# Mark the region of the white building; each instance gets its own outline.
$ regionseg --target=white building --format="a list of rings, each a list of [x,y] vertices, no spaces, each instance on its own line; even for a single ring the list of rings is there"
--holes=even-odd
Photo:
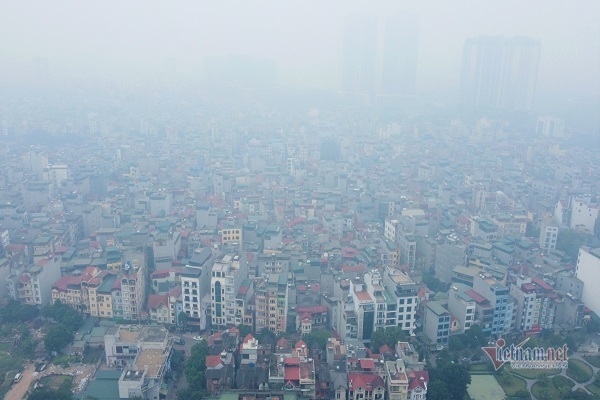
[[[188,265],[180,275],[182,290],[182,308],[189,318],[192,318],[194,322],[199,324],[201,321],[201,299],[203,295],[200,290],[201,284],[202,268],[190,267]]]
[[[549,219],[544,219],[541,225],[539,239],[539,245],[542,250],[547,254],[551,251],[556,250],[556,245],[558,234],[558,226]]]
[[[571,212],[570,225],[571,229],[583,230],[593,234],[599,210],[598,204],[592,204],[589,198],[571,198]]]
[[[595,286],[595,283],[600,282],[600,248],[592,249],[585,247],[580,247],[576,268],[576,276],[584,282],[582,300],[587,307],[597,314],[600,314],[600,297]]]
[[[213,326],[236,326],[236,305],[235,298],[242,283],[248,276],[247,265],[246,258],[238,254],[233,255],[225,255],[214,263],[211,274],[211,318]]]

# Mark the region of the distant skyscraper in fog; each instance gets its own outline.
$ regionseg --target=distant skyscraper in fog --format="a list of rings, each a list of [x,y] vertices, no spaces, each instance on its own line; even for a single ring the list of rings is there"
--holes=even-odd
[[[381,85],[380,90],[383,95],[411,95],[415,94],[417,67],[418,41],[418,21],[416,17],[408,15],[400,15],[386,18],[385,22],[381,71]]]
[[[514,38],[498,37],[478,37],[465,40],[461,77],[461,85],[460,102],[463,107],[469,109],[516,111],[526,111],[531,110],[534,98],[541,47],[540,42],[531,38],[519,37]]]
[[[349,93],[360,94],[372,94],[376,88],[377,78],[377,20],[371,16],[361,15],[349,17],[346,21],[345,26],[343,49],[342,82],[342,90]]]

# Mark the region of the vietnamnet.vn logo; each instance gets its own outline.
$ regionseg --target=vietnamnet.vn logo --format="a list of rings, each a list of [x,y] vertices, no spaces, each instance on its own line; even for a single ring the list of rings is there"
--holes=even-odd
[[[567,353],[568,349],[565,344],[561,347],[553,348],[533,347],[535,348],[522,348],[530,338],[526,339],[517,345],[513,344],[506,346],[505,340],[501,338],[495,341],[495,347],[481,347],[491,359],[496,371],[506,363],[510,363],[511,368],[520,369],[543,369],[568,368],[568,362]]]

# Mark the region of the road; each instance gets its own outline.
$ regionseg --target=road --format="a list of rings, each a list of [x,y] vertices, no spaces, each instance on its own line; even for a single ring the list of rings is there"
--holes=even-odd
[[[23,372],[22,378],[19,383],[13,384],[9,392],[5,395],[4,400],[21,400],[25,399],[25,396],[33,379],[33,374],[35,371],[34,365],[29,365]]]

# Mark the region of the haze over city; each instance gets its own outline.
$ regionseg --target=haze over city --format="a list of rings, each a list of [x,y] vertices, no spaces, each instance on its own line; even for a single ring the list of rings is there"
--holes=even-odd
[[[50,82],[64,84],[70,81],[117,82],[134,78],[150,85],[166,82],[202,82],[205,56],[243,55],[276,60],[277,83],[283,87],[337,89],[339,85],[345,19],[352,15],[374,15],[382,30],[384,16],[405,13],[418,18],[418,47],[417,92],[430,98],[452,103],[456,101],[463,44],[467,37],[482,35],[526,36],[538,39],[542,42],[536,102],[544,105],[548,99],[561,103],[598,96],[600,85],[600,28],[597,22],[600,17],[600,4],[595,1],[518,1],[484,2],[467,0],[455,2],[434,1],[414,2],[315,1],[295,2],[260,1],[198,2],[118,2],[33,1],[4,3],[0,19],[0,65],[3,85],[19,83],[26,86],[33,73],[32,60],[41,59],[46,63]]]
[[[600,279],[600,2],[595,0],[317,1],[31,1],[0,3],[0,378],[0,397],[7,400],[331,400],[482,400],[523,399],[592,400],[600,398],[600,296],[596,286]]]

